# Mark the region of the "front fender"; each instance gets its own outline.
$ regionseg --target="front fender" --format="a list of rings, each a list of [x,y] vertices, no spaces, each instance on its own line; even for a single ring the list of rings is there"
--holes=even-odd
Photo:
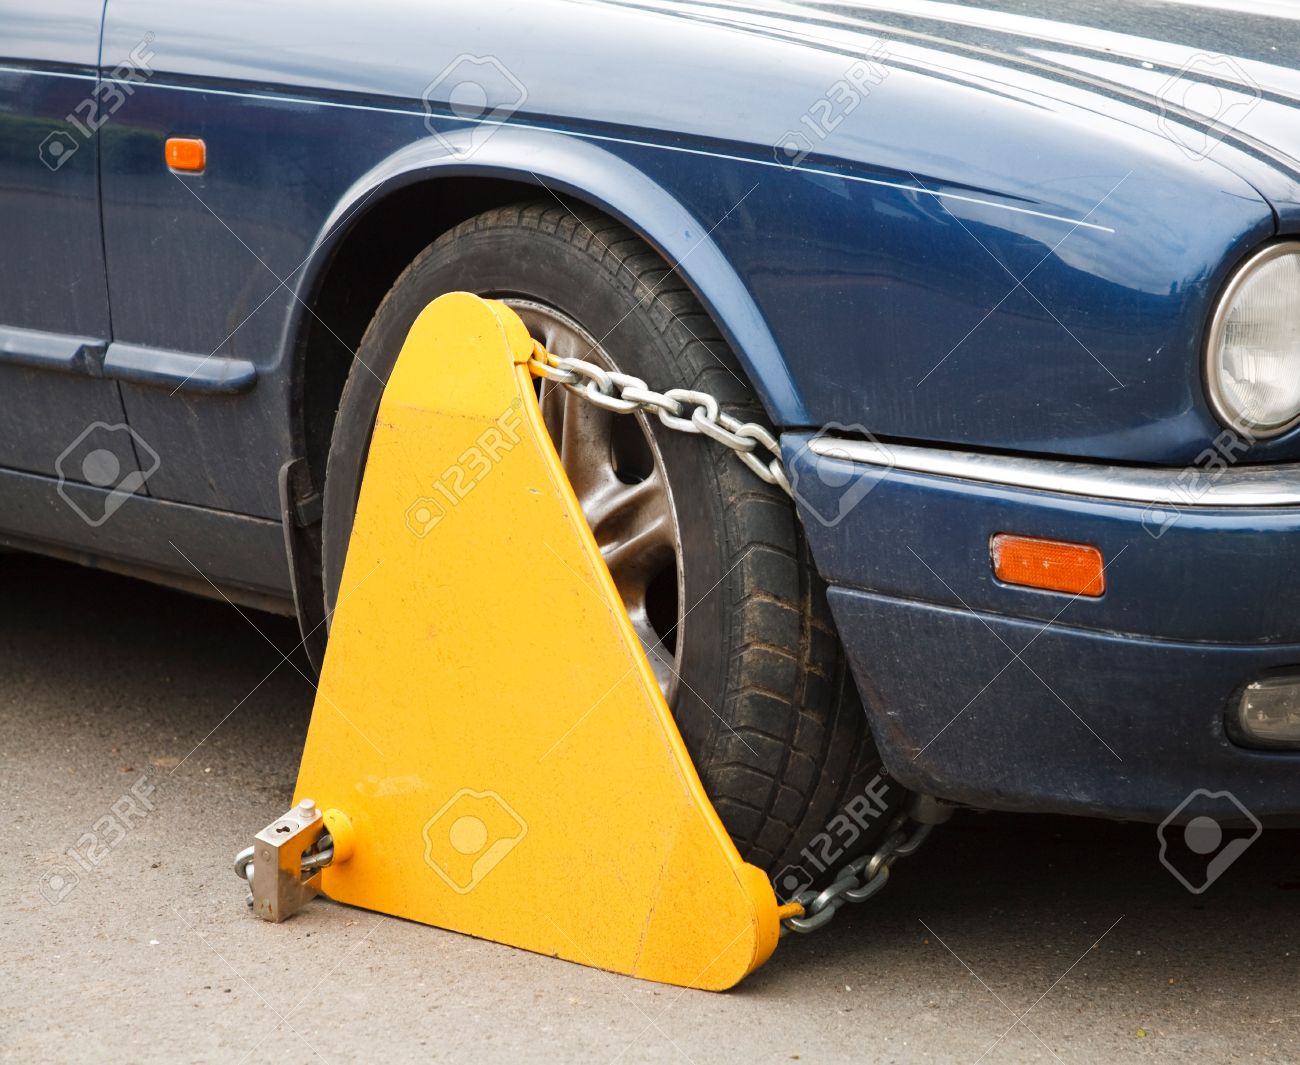
[[[732,347],[775,425],[800,425],[809,422],[804,402],[767,324],[741,278],[712,239],[709,230],[660,185],[598,144],[543,130],[502,125],[471,145],[472,130],[460,130],[411,142],[367,171],[346,190],[321,228],[303,274],[297,314],[300,325],[332,257],[367,210],[409,184],[461,177],[506,179],[535,186],[542,196],[562,194],[584,202],[621,221],[653,246],[690,286]]]

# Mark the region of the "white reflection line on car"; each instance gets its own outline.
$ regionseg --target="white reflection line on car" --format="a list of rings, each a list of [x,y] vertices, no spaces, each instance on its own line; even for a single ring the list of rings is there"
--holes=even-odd
[[[800,173],[821,175],[847,181],[926,195],[940,200],[947,199],[980,205],[1111,234],[1116,231],[1111,227],[1053,213],[958,193],[934,190],[915,185],[812,167],[802,167]],[[655,149],[763,166],[787,172],[788,168],[775,161],[677,145],[664,144],[521,122],[499,122],[486,124],[507,125],[542,133],[549,133],[577,139]],[[428,113],[406,108],[393,108],[274,94],[250,93],[204,87],[159,84],[154,82],[151,88],[260,100],[281,104],[290,103],[313,107],[331,107],[370,112],[412,116],[423,120]],[[471,125],[475,122],[448,114],[444,120]],[[11,68],[0,66],[0,72],[9,72]],[[27,74],[31,71],[14,71]]]
[[[1078,222],[1020,279],[969,229],[964,222],[941,202],[944,209],[962,228],[1016,283],[917,383],[916,388],[922,384],[1008,299],[1021,288],[1068,333],[1121,388],[1126,387],[1115,375],[1025,284],[1029,277],[1085,222]],[[1106,201],[1131,175],[1131,169],[1086,213],[1085,219],[1103,205]]]

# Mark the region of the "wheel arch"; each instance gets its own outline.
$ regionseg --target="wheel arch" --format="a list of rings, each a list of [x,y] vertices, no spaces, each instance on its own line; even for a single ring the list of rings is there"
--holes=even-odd
[[[740,278],[712,239],[706,223],[696,219],[664,188],[603,147],[577,137],[504,126],[469,154],[457,155],[439,138],[426,138],[407,146],[366,173],[347,190],[323,227],[301,281],[286,349],[292,352],[292,410],[295,456],[305,458],[319,488],[338,401],[360,337],[385,293],[416,254],[444,232],[477,213],[522,199],[550,196],[590,206],[627,226],[676,267],[731,345],[773,422],[779,426],[805,421],[804,406],[769,328]]]

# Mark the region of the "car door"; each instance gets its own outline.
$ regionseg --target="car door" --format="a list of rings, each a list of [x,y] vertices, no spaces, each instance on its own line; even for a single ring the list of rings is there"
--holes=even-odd
[[[103,0],[0,0],[0,471],[21,471],[97,487],[117,501],[143,486],[137,443],[127,428],[117,384],[103,376],[102,363],[111,335],[98,191],[99,132],[109,109],[98,88],[99,39]],[[84,517],[94,525],[105,518],[103,499],[79,490],[61,495],[77,498]]]
[[[108,0],[104,24],[103,77],[111,83],[114,58],[126,54],[150,31],[160,42],[154,72],[129,101],[130,129],[105,128],[101,169],[105,256],[115,330],[104,367],[118,380],[130,425],[161,452],[164,464],[148,488],[157,499],[265,518],[280,518],[277,474],[290,446],[288,373],[279,356],[301,269],[332,202],[315,187],[333,177],[335,165],[328,140],[305,141],[301,129],[303,107],[276,103],[240,78],[234,62],[222,81],[192,77],[191,42],[206,39],[214,53],[242,50],[228,29],[262,17],[276,21],[308,14],[302,5],[238,5],[192,9],[160,0]],[[179,160],[166,151],[173,139],[203,145],[201,158]]]

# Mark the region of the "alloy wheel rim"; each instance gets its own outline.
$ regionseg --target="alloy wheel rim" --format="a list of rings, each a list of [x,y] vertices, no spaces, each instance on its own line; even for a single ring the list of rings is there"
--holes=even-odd
[[[621,415],[602,410],[554,381],[539,381],[541,414],[659,684],[670,706],[675,702],[679,679],[680,649],[683,645],[682,542],[671,490],[658,444],[644,414]],[[506,297],[502,300],[518,313],[532,336],[554,355],[583,359],[615,372],[620,369],[601,344],[572,319],[555,308],[530,300]]]

